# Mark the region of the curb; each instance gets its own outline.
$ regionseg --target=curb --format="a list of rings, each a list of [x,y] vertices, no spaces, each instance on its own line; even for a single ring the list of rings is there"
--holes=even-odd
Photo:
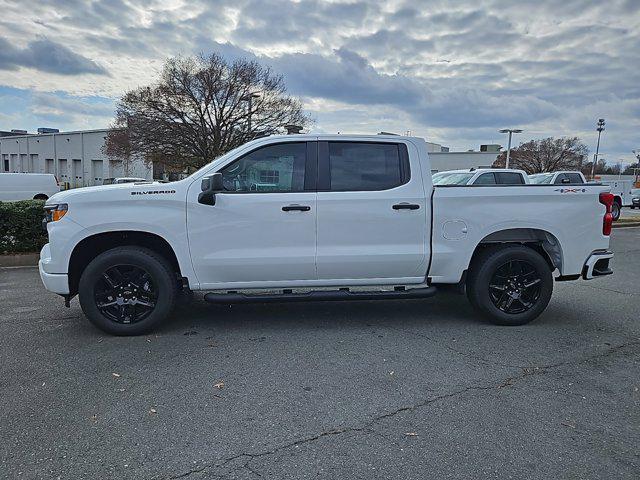
[[[616,224],[615,222],[612,227],[615,228],[623,228],[638,227],[640,226],[640,222],[630,222],[628,223]]]
[[[39,257],[39,253],[29,253],[25,254],[18,254],[0,255],[0,267],[30,267],[38,265]]]

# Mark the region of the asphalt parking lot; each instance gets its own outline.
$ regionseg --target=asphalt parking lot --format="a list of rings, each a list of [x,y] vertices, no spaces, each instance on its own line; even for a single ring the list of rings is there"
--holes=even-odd
[[[278,478],[519,478],[639,478],[640,463],[640,227],[613,231],[614,275],[605,279],[557,284],[549,309],[533,324],[522,327],[502,328],[480,322],[462,296],[443,294],[427,300],[368,302],[211,306],[198,299],[177,309],[174,320],[152,335],[133,338],[108,337],[87,324],[75,299],[67,310],[59,297],[45,291],[34,268],[0,269],[0,478],[117,478],[121,479]]]

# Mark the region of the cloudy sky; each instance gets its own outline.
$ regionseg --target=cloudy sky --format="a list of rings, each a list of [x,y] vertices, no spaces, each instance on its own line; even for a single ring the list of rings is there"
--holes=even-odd
[[[525,129],[517,142],[548,136],[579,136],[595,151],[597,117],[608,121],[600,151],[609,162],[632,161],[631,149],[640,148],[640,0],[537,0],[343,1],[209,0],[0,0],[0,129],[22,128],[32,131],[43,125],[65,130],[107,127],[111,121],[116,100],[125,90],[154,82],[165,57],[217,51],[228,57],[253,57],[283,74],[290,93],[300,96],[315,121],[313,131],[375,133],[381,130],[412,133],[459,150],[477,148],[480,143],[505,143],[498,129],[508,127]]]

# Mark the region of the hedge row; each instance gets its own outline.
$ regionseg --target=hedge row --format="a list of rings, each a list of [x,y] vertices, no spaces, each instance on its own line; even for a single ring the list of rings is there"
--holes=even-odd
[[[44,214],[43,208],[44,202],[37,200],[23,200],[25,201],[7,202],[0,202],[0,254],[13,253],[38,252],[47,241],[47,234],[42,228],[42,221]]]

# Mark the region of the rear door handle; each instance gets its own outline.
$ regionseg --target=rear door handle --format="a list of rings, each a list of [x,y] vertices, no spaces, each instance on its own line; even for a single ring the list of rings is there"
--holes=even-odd
[[[404,210],[402,209],[411,210],[416,210],[420,208],[420,205],[416,204],[402,203],[398,204],[394,204],[392,208],[395,210]]]
[[[294,205],[290,205],[284,206],[283,205],[282,210],[286,212],[289,211],[310,211],[311,207],[309,206],[300,205],[292,204]]]

